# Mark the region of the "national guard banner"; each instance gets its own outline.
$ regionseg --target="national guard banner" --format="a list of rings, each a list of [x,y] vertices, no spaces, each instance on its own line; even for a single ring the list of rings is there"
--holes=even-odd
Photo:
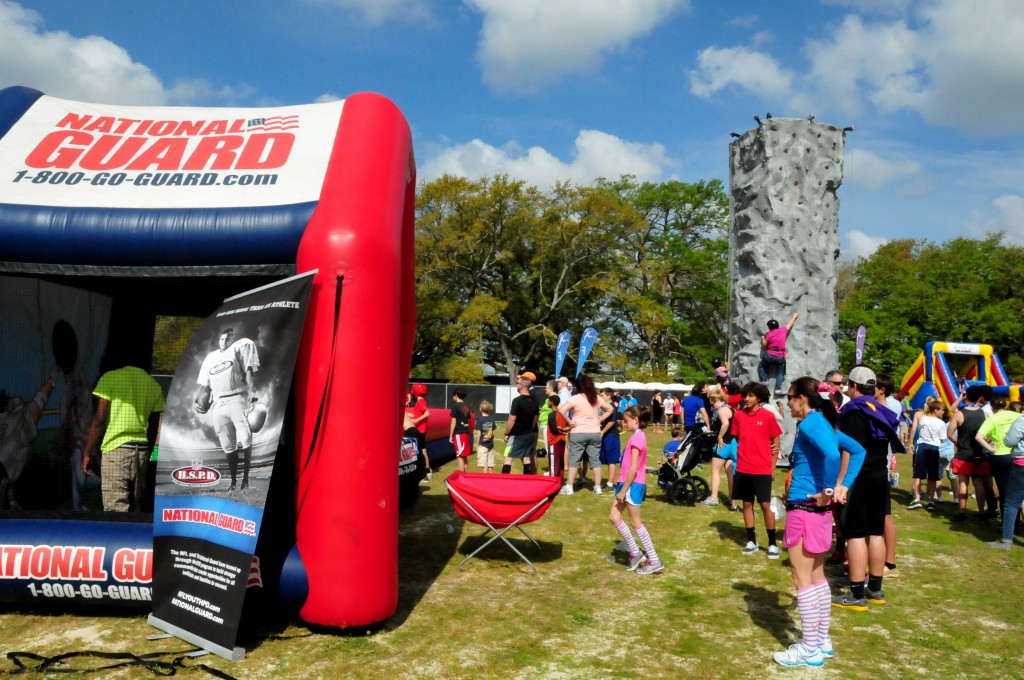
[[[857,330],[856,341],[856,349],[855,364],[860,365],[863,361],[863,357],[866,339],[866,326],[860,325]]]
[[[154,626],[230,660],[241,660],[244,650],[234,647],[247,584],[260,582],[250,576],[255,552],[313,280],[311,272],[228,299],[220,309],[200,325],[181,358],[168,393],[160,437],[154,515],[153,613],[148,621]]]

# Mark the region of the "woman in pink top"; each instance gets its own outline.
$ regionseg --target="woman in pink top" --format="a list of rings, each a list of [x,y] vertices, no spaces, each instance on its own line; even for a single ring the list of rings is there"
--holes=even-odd
[[[611,405],[599,399],[593,380],[588,374],[581,374],[577,380],[577,393],[565,402],[559,405],[558,410],[567,420],[567,429],[570,433],[569,442],[569,468],[568,480],[560,492],[569,496],[574,493],[574,485],[583,456],[587,455],[590,467],[594,472],[595,483],[592,492],[601,495],[601,465],[600,460],[601,438],[600,408],[611,409]]]
[[[615,490],[615,500],[610,512],[609,519],[629,548],[628,570],[644,575],[664,572],[664,566],[657,555],[651,538],[641,519],[640,507],[646,495],[646,470],[647,444],[644,428],[650,423],[651,417],[648,407],[630,407],[623,413],[623,428],[631,435],[626,445],[617,486]],[[628,510],[630,524],[635,531],[638,540],[634,539],[629,527],[621,516],[624,509]],[[638,541],[643,547],[642,553]]]

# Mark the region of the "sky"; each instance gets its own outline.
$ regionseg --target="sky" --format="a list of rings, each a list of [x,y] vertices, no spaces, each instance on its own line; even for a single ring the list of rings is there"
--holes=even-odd
[[[1019,0],[811,0],[781,3],[709,0],[285,0],[138,2],[110,0],[0,0],[0,86],[25,85],[59,97],[100,103],[240,107],[290,105],[333,100],[370,90],[387,96],[404,112],[413,132],[419,180],[427,181],[448,173],[477,177],[506,173],[545,189],[561,179],[584,184],[629,173],[644,181],[729,179],[729,136],[756,127],[754,116],[805,117],[853,130],[847,136],[839,215],[842,254],[850,259],[867,256],[888,239],[913,238],[937,242],[1004,231],[1008,242],[1024,245],[1024,3]]]

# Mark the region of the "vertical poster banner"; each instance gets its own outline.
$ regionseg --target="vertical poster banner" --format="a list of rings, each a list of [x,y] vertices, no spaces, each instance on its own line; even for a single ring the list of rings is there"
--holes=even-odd
[[[859,365],[863,363],[863,357],[866,338],[866,328],[864,325],[860,325],[857,330],[856,341],[856,349],[855,364]]]
[[[576,374],[577,379],[583,368],[583,367],[589,356],[594,345],[598,338],[598,333],[593,327],[587,327],[583,332],[581,336]]]
[[[199,326],[180,360],[167,397],[160,439],[154,514],[153,612],[149,619],[151,625],[230,660],[243,659],[244,650],[234,646],[282,426],[313,279],[312,271],[232,298]]]
[[[555,365],[554,375],[556,380],[561,376],[561,370],[565,359],[568,353],[571,336],[568,331],[563,331],[558,337],[556,342]]]

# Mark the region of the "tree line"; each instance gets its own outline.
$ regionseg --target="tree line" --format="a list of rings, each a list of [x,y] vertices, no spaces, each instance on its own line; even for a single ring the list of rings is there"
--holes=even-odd
[[[669,378],[671,374],[707,373],[712,357],[724,354],[727,301],[728,198],[720,181],[643,183],[630,176],[585,186],[564,182],[545,192],[506,175],[478,179],[444,176],[419,187],[416,215],[418,321],[413,374],[446,375],[456,382],[480,382],[485,365],[513,376],[525,368],[546,376],[554,373],[554,343],[559,332],[569,329],[574,339],[572,355],[565,365],[571,368],[578,339],[584,327],[593,326],[602,334],[590,360],[616,374],[639,378]]]
[[[416,213],[418,324],[413,365],[414,376],[447,377],[456,382],[482,382],[486,366],[512,376],[525,369],[546,376],[554,373],[554,343],[561,330],[573,333],[573,347],[563,372],[573,372],[578,339],[584,327],[593,326],[602,334],[590,361],[608,375],[640,380],[694,381],[711,375],[711,359],[725,356],[727,346],[729,197],[721,181],[642,183],[631,175],[586,185],[563,182],[547,192],[506,175],[473,179],[447,175],[419,186]],[[1024,375],[1024,294],[1021,287],[1024,252],[999,233],[980,239],[958,238],[938,245],[921,239],[886,242],[869,257],[840,265],[836,295],[840,324],[838,343],[842,366],[853,365],[857,326],[867,326],[866,362],[900,378],[929,340],[991,343],[1012,376]]]

